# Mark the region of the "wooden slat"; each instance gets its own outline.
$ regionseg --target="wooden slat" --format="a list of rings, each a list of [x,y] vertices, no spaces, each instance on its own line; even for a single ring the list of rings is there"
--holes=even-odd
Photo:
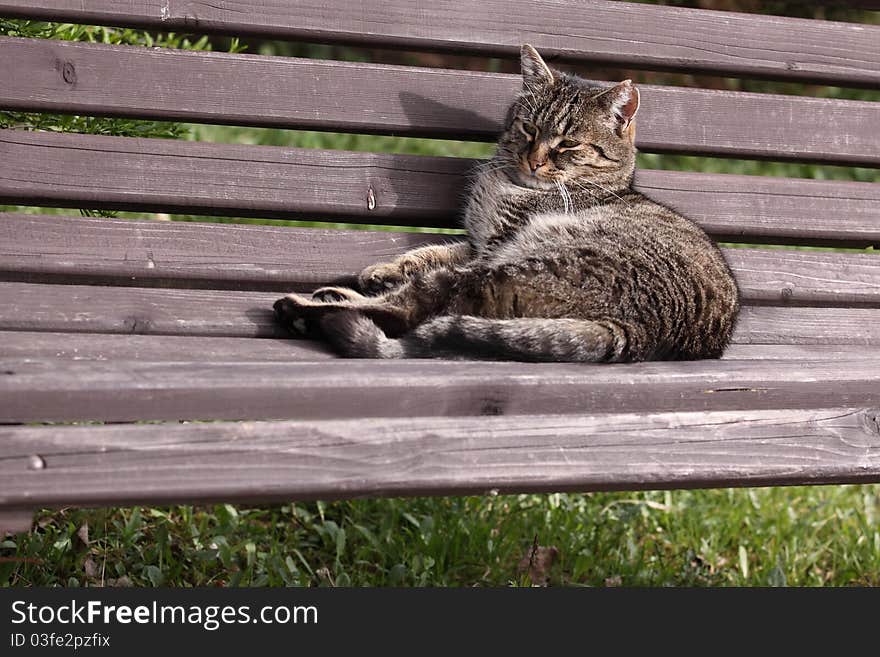
[[[326,360],[336,358],[321,342],[287,340],[159,335],[128,335],[19,331],[0,331],[0,357],[14,359],[113,360],[166,362],[175,360],[183,353],[188,360],[197,362],[236,361],[269,361],[282,362]],[[880,361],[880,346],[842,345],[732,344],[725,351],[724,360],[853,360],[866,359]]]
[[[491,415],[690,411],[880,405],[880,361],[726,360],[639,363],[626,365],[406,360],[328,360],[317,362],[194,362],[179,354],[179,362],[38,360],[0,359],[0,423],[93,421],[288,419],[336,419],[340,418]]]
[[[149,504],[201,501],[252,501],[347,498],[356,496],[539,492],[870,482],[880,481],[880,431],[877,408],[856,409],[790,410],[514,417],[386,418],[357,420],[66,427],[0,427],[0,505],[31,504],[35,506]],[[35,458],[45,467],[33,469]]]
[[[325,217],[364,222],[430,226],[453,226],[465,192],[465,173],[474,166],[471,160],[448,158],[187,142],[0,130],[0,202],[279,217]],[[689,216],[721,239],[753,239],[757,241],[800,241],[862,245],[880,243],[880,185],[665,171],[639,171],[636,188]],[[375,206],[366,201],[372,189]]]
[[[733,341],[746,344],[795,344],[804,345],[827,344],[844,344],[876,346],[880,345],[880,325],[870,326],[880,320],[875,309],[854,309],[763,307],[746,306],[742,308]]]
[[[8,534],[13,534],[25,532],[29,530],[33,523],[33,512],[28,510],[6,510],[0,512],[0,539]]]
[[[880,346],[821,344],[731,344],[725,351],[723,358],[727,360],[793,360],[797,359],[816,360],[850,360],[864,358],[876,360],[880,359]]]
[[[519,76],[485,73],[300,59],[8,38],[0,38],[0,60],[8,62],[0,71],[0,106],[12,109],[298,128],[340,130],[468,139],[493,140],[502,127],[506,109],[521,84]],[[862,165],[880,162],[880,135],[870,127],[880,122],[880,104],[764,94],[743,93],[643,85],[637,135],[639,149],[649,151],[797,160]]]
[[[662,171],[640,170],[636,174],[636,188],[653,199],[677,209],[698,223],[710,234],[727,241],[755,241],[828,244],[839,242],[855,246],[880,245],[880,185],[872,183],[838,182],[753,176],[706,174],[685,174]]]
[[[445,0],[427,5],[421,0],[363,0],[355,5],[341,1],[306,4],[279,0],[228,0],[222,3],[183,0],[41,0],[0,1],[0,15],[84,23],[134,26],[166,31],[217,33],[310,41],[334,42],[514,57],[523,41],[532,43],[549,56],[619,66],[850,85],[876,86],[880,81],[880,54],[876,47],[880,33],[876,26],[664,7],[599,0],[570,0],[552,3],[511,3],[504,0],[486,0],[478,4],[463,0]]]
[[[352,230],[299,229],[287,227],[122,220],[68,216],[9,214],[0,213],[0,279],[73,283],[107,283],[127,285],[159,285],[202,288],[257,289],[309,291],[331,283],[354,283],[354,277],[365,267],[429,243],[450,242],[460,238],[434,234]]]
[[[278,293],[198,290],[154,289],[69,285],[61,286],[3,282],[0,286],[0,330],[51,331],[68,332],[169,335],[220,337],[290,337],[275,323],[271,305],[278,297]]]
[[[196,337],[192,336],[100,334],[20,331],[0,331],[0,358],[28,359],[88,360],[173,361],[185,355],[186,359],[199,362],[234,361],[258,362],[262,361],[283,362],[327,360],[336,357],[324,344],[314,341],[298,341],[286,339],[257,339],[234,337]],[[865,347],[851,350],[838,347],[831,350],[822,350],[805,354],[802,348],[790,357],[815,358],[852,358],[866,356]],[[783,359],[787,356],[784,352],[778,352]]]
[[[350,282],[363,267],[424,244],[455,241],[454,237],[428,234],[283,228],[242,225],[171,223],[44,215],[0,214],[0,277],[10,280],[65,282],[106,282],[135,285],[155,284],[188,287],[215,287],[249,289],[307,290],[333,282]],[[725,249],[726,256],[737,274],[746,300],[792,303],[829,303],[833,304],[880,303],[880,259],[870,254],[819,253],[785,250]]]
[[[392,232],[326,230],[238,225],[119,220],[80,217],[0,214],[0,279],[33,282],[144,285],[201,288],[260,289],[309,291],[331,283],[351,284],[365,266],[388,259],[422,244],[454,241],[450,236]],[[774,249],[723,249],[737,277],[743,299],[749,302],[806,305],[880,305],[880,255],[815,252]]]
[[[3,283],[0,287],[0,330],[171,335],[221,337],[288,337],[275,322],[271,308],[279,293],[230,291]],[[880,346],[880,308],[837,308],[746,306],[742,310],[733,342],[744,344],[824,344]]]
[[[140,139],[0,130],[0,200],[52,205],[79,204],[97,207],[279,217],[319,215],[378,223],[393,222],[414,225],[450,225],[452,209],[465,190],[462,175],[473,162],[454,158],[404,156],[387,154],[189,142],[160,139]],[[371,189],[375,204],[367,204]]]
[[[724,249],[724,256],[734,272],[743,300],[749,303],[828,305],[847,305],[860,304],[880,305],[880,254],[856,254],[800,251],[777,249],[735,249]]]

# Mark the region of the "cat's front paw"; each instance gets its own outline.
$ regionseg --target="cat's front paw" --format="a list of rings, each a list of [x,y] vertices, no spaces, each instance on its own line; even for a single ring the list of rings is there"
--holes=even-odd
[[[400,286],[408,279],[408,272],[406,266],[402,263],[392,262],[394,263],[381,263],[368,267],[361,272],[358,279],[360,289],[365,293],[371,295],[378,295]]]

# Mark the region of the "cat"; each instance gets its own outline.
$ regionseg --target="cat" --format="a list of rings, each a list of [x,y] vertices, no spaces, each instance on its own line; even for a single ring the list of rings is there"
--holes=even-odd
[[[310,298],[292,293],[274,305],[278,320],[294,333],[326,340],[341,356],[363,358],[455,358],[577,362],[611,362],[719,358],[729,341],[740,309],[736,281],[716,244],[695,223],[632,189],[636,152],[634,141],[639,92],[630,80],[605,88],[550,68],[532,46],[521,48],[522,90],[509,110],[495,156],[477,171],[463,212],[468,239],[458,244],[426,246],[363,270],[358,280],[362,292],[340,287],[319,288]]]

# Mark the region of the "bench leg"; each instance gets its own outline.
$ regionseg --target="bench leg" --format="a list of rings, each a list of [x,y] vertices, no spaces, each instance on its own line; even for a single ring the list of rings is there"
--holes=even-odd
[[[32,525],[33,519],[33,512],[28,510],[11,510],[7,511],[0,511],[0,538],[10,534],[23,533],[29,531]]]

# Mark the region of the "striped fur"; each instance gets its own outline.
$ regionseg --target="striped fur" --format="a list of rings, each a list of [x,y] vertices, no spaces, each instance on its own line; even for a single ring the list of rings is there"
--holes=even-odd
[[[736,283],[718,248],[700,228],[674,211],[633,190],[635,117],[639,102],[638,90],[628,81],[607,88],[592,86],[579,78],[549,69],[534,49],[524,45],[522,55],[524,83],[521,94],[511,106],[495,157],[476,171],[465,208],[466,243],[426,247],[364,270],[359,281],[367,297],[350,290],[321,290],[310,299],[291,294],[275,304],[279,319],[292,329],[326,339],[344,356],[377,358],[436,357],[593,362],[718,358],[731,337],[739,307]]]

